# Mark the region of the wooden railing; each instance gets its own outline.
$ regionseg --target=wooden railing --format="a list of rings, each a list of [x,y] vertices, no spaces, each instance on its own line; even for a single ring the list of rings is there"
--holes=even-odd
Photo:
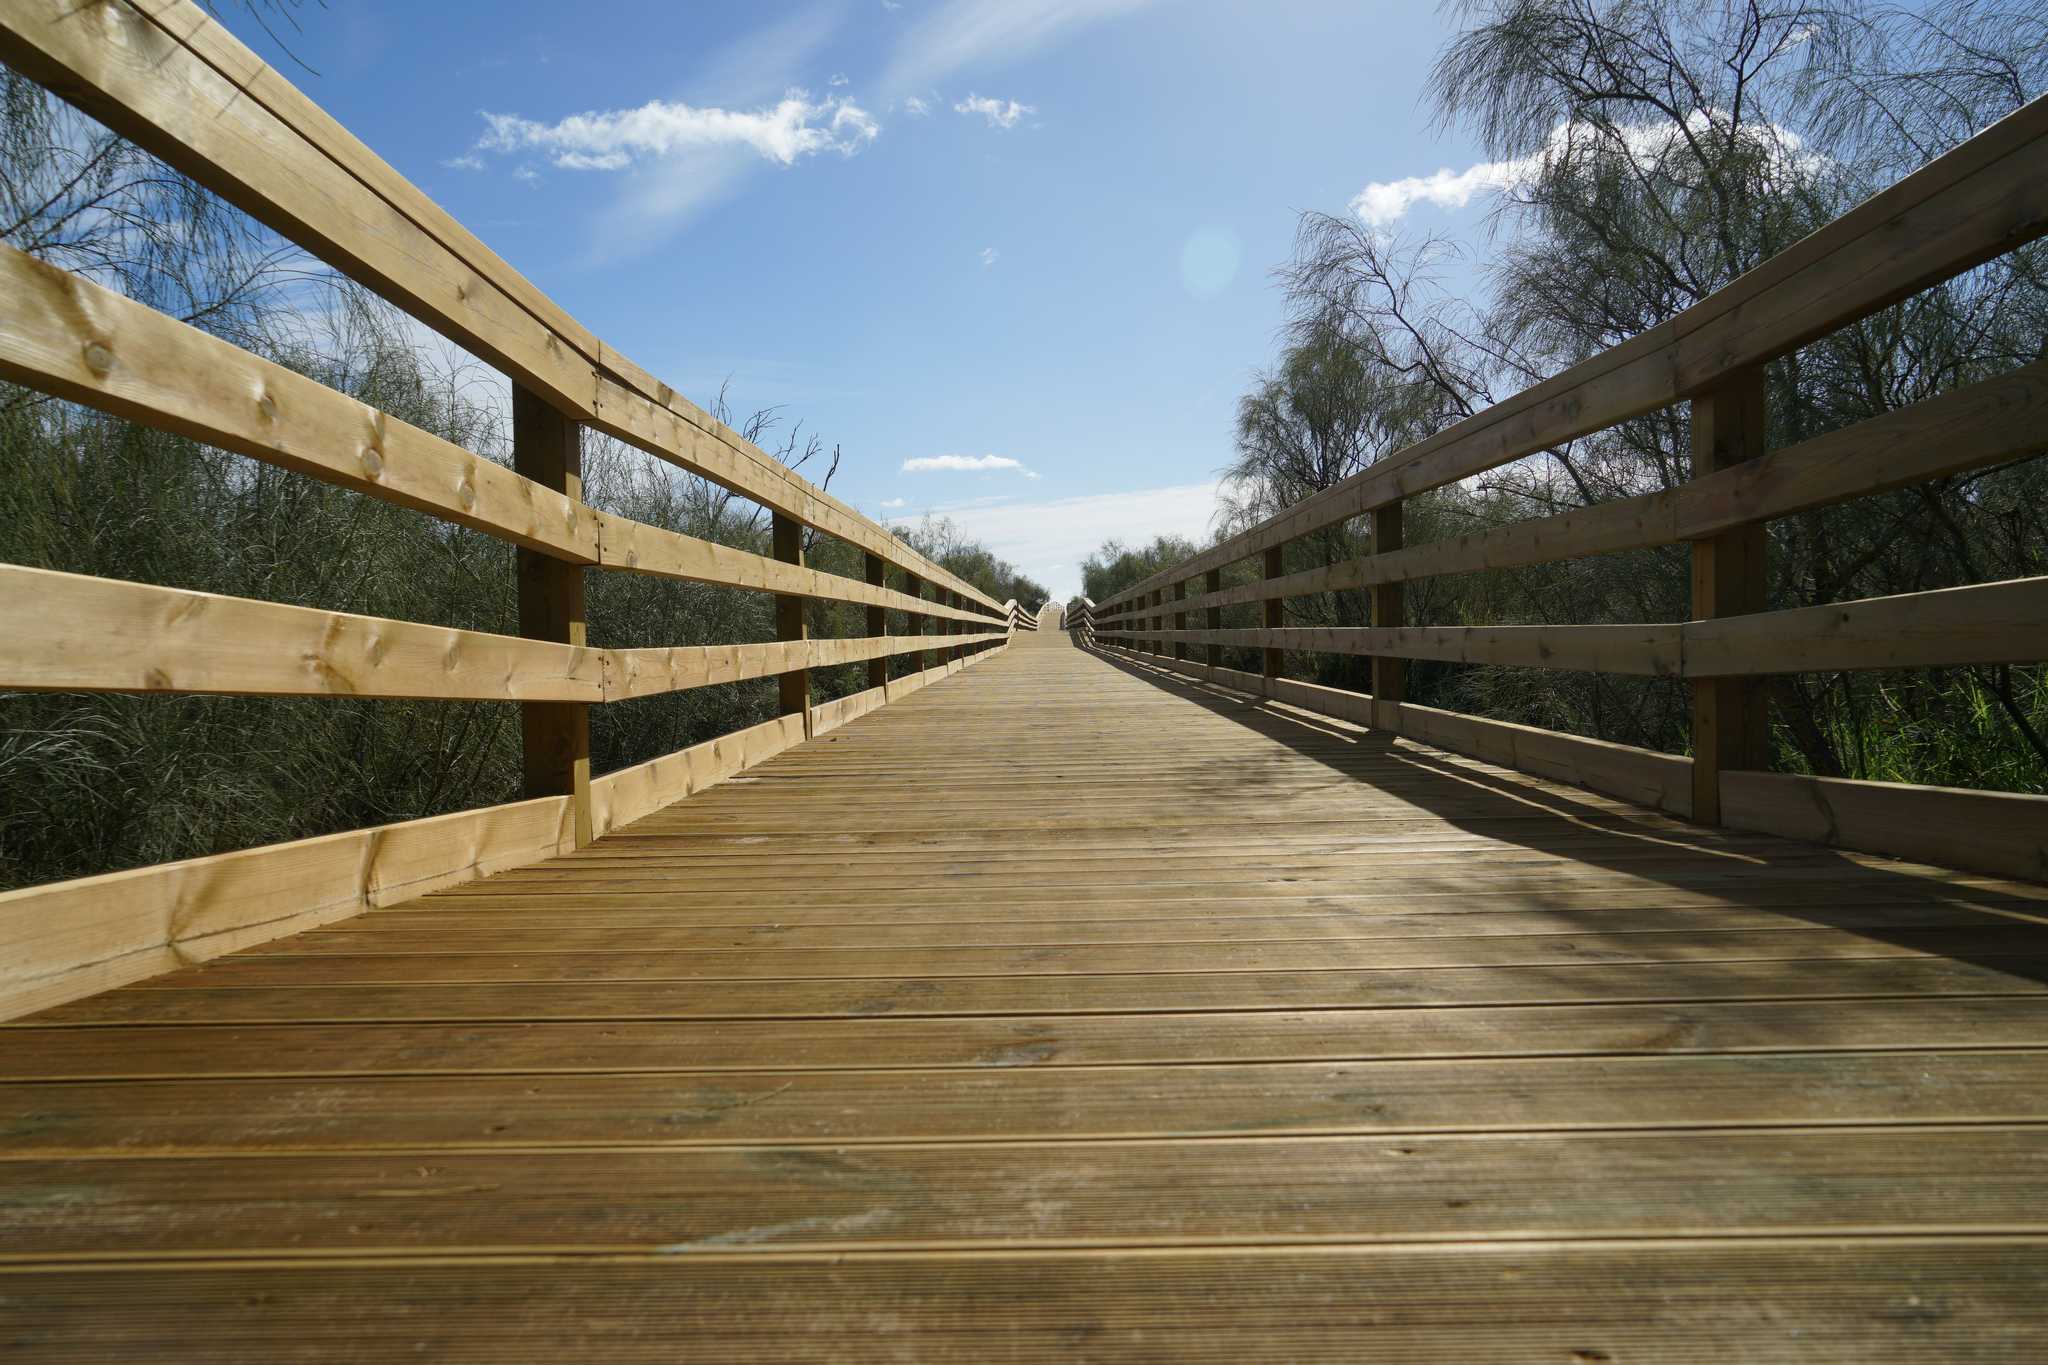
[[[0,566],[0,689],[519,701],[527,799],[513,804],[18,891],[0,897],[0,1016],[23,1012],[584,845],[595,837],[949,673],[1003,644],[1019,623],[1016,603],[999,604],[796,474],[601,342],[187,0],[14,0],[0,9],[0,58],[512,377],[513,467],[500,465],[90,282],[9,248],[0,248],[0,378],[433,515],[517,546],[517,638],[12,566]],[[581,501],[581,429],[611,435],[771,510],[774,553],[761,555],[605,514]],[[776,641],[665,649],[605,649],[586,640],[582,580],[596,568],[775,594]],[[592,777],[587,724],[591,705],[771,675],[780,679],[777,718],[632,768]],[[864,553],[864,582],[805,567],[803,527],[844,541]],[[806,600],[864,605],[865,637],[807,639]],[[813,706],[809,669],[866,661],[868,689]],[[891,680],[888,659],[917,655],[918,671]]]
[[[1765,523],[1810,509],[1999,464],[2048,449],[2048,361],[1777,450],[1765,448],[1764,364],[2048,231],[2048,101],[2037,100],[1676,317],[1399,453],[1097,605],[1093,623],[1101,644],[1170,669],[1632,799],[1690,818],[2006,874],[2048,879],[2048,798],[1770,773],[1764,674],[2039,662],[2048,658],[2048,578],[2038,577],[1779,611],[1765,611]],[[1436,542],[1404,545],[1402,501],[1681,401],[1691,403],[1692,477],[1682,486]],[[1410,626],[1404,621],[1403,584],[1430,576],[1507,569],[1674,543],[1691,545],[1694,620],[1633,625]],[[1683,678],[1690,684],[1692,756],[1675,756],[1405,703],[1404,664],[1412,659]],[[1370,515],[1372,551],[1349,561],[1287,573],[1282,554],[1287,543]],[[1370,593],[1371,627],[1288,628],[1289,597],[1350,590]],[[1370,695],[1284,678],[1286,651],[1369,656]],[[1223,629],[1223,606],[1261,603],[1262,628]],[[1259,673],[1221,668],[1224,645],[1261,650]],[[1225,588],[1221,571],[1256,557],[1258,579]]]
[[[1092,600],[1084,596],[1078,596],[1070,601],[1065,607],[1063,623],[1064,627],[1078,644],[1091,644],[1095,641],[1096,609]]]

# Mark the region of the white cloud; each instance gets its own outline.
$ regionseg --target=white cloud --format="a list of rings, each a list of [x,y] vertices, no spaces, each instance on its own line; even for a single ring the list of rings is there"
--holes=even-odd
[[[477,149],[505,153],[532,149],[548,155],[557,167],[573,170],[621,170],[639,160],[737,145],[784,166],[826,150],[852,155],[880,135],[880,126],[868,112],[849,99],[835,97],[813,103],[802,91],[791,90],[774,106],[746,111],[653,100],[637,108],[576,114],[550,124],[507,114],[483,113],[487,128]]]
[[[999,258],[1000,254],[995,247],[985,247],[979,254],[979,259],[985,269],[993,266]]]
[[[955,454],[945,454],[937,456],[908,458],[902,463],[900,472],[907,473],[931,472],[990,472],[1004,470],[1016,470],[1028,478],[1037,479],[1038,475],[1013,458],[989,454],[974,456]]]
[[[1526,181],[1534,159],[1481,163],[1458,173],[1444,167],[1430,176],[1370,183],[1351,202],[1352,211],[1369,227],[1386,228],[1403,217],[1416,203],[1429,203],[1447,209],[1463,209],[1479,193],[1498,191]]]
[[[1080,592],[1079,565],[1111,537],[1133,544],[1147,543],[1160,534],[1180,535],[1201,544],[1207,542],[1217,506],[1218,484],[1210,482],[1168,487],[1034,501],[981,499],[932,507],[931,515],[953,520],[967,536],[987,544],[993,552],[1046,583],[1056,599],[1063,602]]]
[[[884,500],[879,503],[880,508],[887,510],[901,509],[907,505],[907,501],[903,496]]]
[[[953,106],[955,111],[965,115],[980,114],[987,120],[988,126],[1005,130],[1013,128],[1021,118],[1037,112],[1036,107],[1013,100],[1003,101],[970,93],[966,98]]]
[[[902,108],[906,115],[920,118],[928,116],[931,111],[930,103],[924,98],[917,96],[908,96],[902,102]]]
[[[1459,172],[1444,167],[1431,175],[1370,183],[1351,201],[1350,208],[1366,226],[1376,229],[1389,228],[1420,202],[1451,210],[1464,209],[1478,195],[1523,190],[1534,184],[1547,168],[1563,159],[1612,153],[1615,144],[1585,124],[1562,123],[1552,131],[1541,150],[1521,158],[1475,164]],[[1688,140],[1667,121],[1620,126],[1620,151],[1636,166],[1651,170],[1675,153],[1691,158]],[[1802,139],[1790,130],[1768,125],[1748,125],[1750,136],[1763,141],[1778,165],[1787,172],[1806,171],[1816,164],[1816,157],[1801,154]],[[1696,111],[1687,120],[1694,132],[1705,129],[1718,116]]]
[[[1007,61],[1025,57],[1082,28],[1146,7],[1154,0],[946,0],[909,25],[885,72],[882,85],[890,94],[927,86],[983,59],[998,58]]]
[[[843,87],[849,84],[849,78],[843,73],[835,73],[828,80],[828,85],[832,87]]]
[[[514,179],[529,185],[536,185],[540,183],[541,177],[537,171],[529,164],[521,163],[513,172]]]
[[[899,0],[881,0],[881,8],[885,11],[891,12],[900,10],[903,7]]]
[[[446,168],[470,171],[481,171],[485,169],[485,164],[480,157],[473,154],[466,154],[444,160],[440,163]]]

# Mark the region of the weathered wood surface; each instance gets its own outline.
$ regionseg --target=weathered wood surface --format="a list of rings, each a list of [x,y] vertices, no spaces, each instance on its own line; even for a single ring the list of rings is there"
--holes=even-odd
[[[2039,1358],[2048,1316],[2048,889],[1680,822],[1633,805],[1077,649],[1051,630],[932,689],[906,678],[821,709],[810,743],[784,719],[757,737],[764,764],[736,748],[597,796],[607,834],[590,847],[0,1027],[0,1339],[37,1361],[107,1357],[774,1359],[2003,1359]],[[722,776],[722,785],[628,825],[637,807]]]

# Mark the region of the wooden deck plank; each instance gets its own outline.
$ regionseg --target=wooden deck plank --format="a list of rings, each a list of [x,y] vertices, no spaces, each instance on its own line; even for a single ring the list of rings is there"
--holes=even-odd
[[[679,1358],[947,1358],[1230,1359],[2030,1358],[2048,1329],[2048,888],[1715,829],[1273,705],[1250,705],[1108,663],[1048,633],[565,856],[0,1026],[0,1341],[48,1359],[187,1352],[224,1360],[379,1356]]]
[[[1381,970],[1480,965],[1561,965],[1578,962],[1649,962],[1860,959],[1874,957],[2010,955],[2039,950],[2043,932],[2031,926],[1999,925],[1986,928],[1888,931],[1883,938],[1850,930],[1816,928],[1650,933],[1522,934],[1442,939],[1025,947],[957,947],[874,950],[822,949],[689,951],[401,952],[346,954],[328,951],[252,952],[216,961],[200,979],[211,985],[604,980],[729,980],[873,978],[903,975],[988,977],[1094,973],[1316,971],[1358,967]]]
[[[1626,1361],[2037,1361],[2048,1344],[2048,1241],[1932,1238],[1885,1241],[1650,1242],[1242,1251],[843,1255],[780,1259],[653,1256],[589,1265],[550,1258],[251,1265],[204,1263],[181,1269],[63,1269],[7,1278],[9,1338],[50,1362],[136,1359],[202,1343],[209,1362],[412,1358],[493,1364],[578,1357],[611,1361],[972,1361],[979,1365],[1063,1359],[1111,1362],[1422,1359],[1579,1365]]]
[[[6,1035],[0,1080],[74,1080],[164,1077],[624,1072],[671,1073],[728,1070],[855,1070],[881,1067],[970,1068],[1641,1054],[2048,1048],[2048,996],[1987,995],[1809,1002],[1739,1001],[1665,1005],[1612,1004],[1461,1009],[911,1018],[480,1024],[366,1024],[19,1029]]]
[[[1260,1139],[651,1150],[274,1154],[127,1160],[24,1160],[0,1163],[0,1264],[31,1240],[42,1258],[148,1259],[232,1254],[271,1257],[534,1252],[712,1254],[836,1247],[854,1250],[1115,1245],[1309,1245],[1326,1242],[1931,1233],[2048,1232],[2048,1127],[1912,1128]],[[1935,1164],[1952,1172],[1937,1182],[1914,1178]]]
[[[2048,1122],[2048,1049],[2031,1051],[1842,1052],[1394,1061],[815,1071],[745,1071],[129,1081],[87,1085],[22,1080],[0,1091],[0,1135],[21,1155],[302,1150],[911,1141],[1487,1131],[1939,1122]]]
[[[2048,990],[2048,954],[1966,963],[1944,958],[1868,958],[1818,962],[1796,959],[1706,963],[1601,964],[1370,971],[1115,974],[992,978],[880,978],[823,981],[522,983],[514,995],[498,984],[225,987],[203,984],[130,989],[82,1000],[1,1029],[60,1023],[77,1025],[314,1023],[421,1020],[674,1019],[949,1017],[1310,1009],[1574,1004],[1586,1002],[1665,1004],[1729,999],[1808,1000],[1896,999],[1943,994],[2035,995]]]

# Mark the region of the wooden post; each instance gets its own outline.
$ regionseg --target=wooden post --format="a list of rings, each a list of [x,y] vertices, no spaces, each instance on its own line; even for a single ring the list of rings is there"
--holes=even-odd
[[[923,631],[923,617],[906,607],[905,612],[905,635],[921,635]],[[918,575],[905,571],[903,591],[909,596],[922,599],[922,584]],[[904,673],[921,671],[926,663],[921,650],[900,657],[908,661],[899,672]]]
[[[950,636],[956,636],[963,633],[963,623],[957,618],[947,618],[945,622],[945,632]],[[963,597],[959,592],[949,590],[945,595],[945,604],[957,610],[962,607]],[[948,663],[957,662],[963,655],[963,648],[956,643],[949,646],[944,654]]]
[[[1184,640],[1175,639],[1171,653],[1176,661],[1187,659],[1187,648]],[[1185,632],[1187,628],[1187,613],[1183,610],[1177,610],[1174,615],[1173,629],[1177,632]],[[1177,580],[1173,586],[1173,597],[1177,604],[1186,598],[1186,580]]]
[[[1284,599],[1277,597],[1264,598],[1264,627],[1269,630],[1282,628],[1284,620]],[[1279,578],[1283,572],[1283,546],[1276,545],[1264,551],[1263,576],[1268,579]],[[1283,674],[1283,651],[1276,647],[1266,647],[1263,652],[1263,676],[1275,679]]]
[[[1221,592],[1221,569],[1207,570],[1204,582],[1204,593],[1211,595]],[[1206,610],[1206,628],[1213,632],[1221,630],[1221,607],[1212,604]],[[1206,658],[1211,669],[1221,666],[1221,645],[1212,639],[1206,646]]]
[[[571,797],[573,838],[578,848],[593,842],[588,702],[543,701],[521,703],[524,795],[530,798],[563,795]],[[583,647],[587,644],[583,568],[522,547],[515,556],[519,626],[522,637]],[[537,394],[516,383],[513,387],[513,460],[515,471],[578,502],[581,498],[580,427],[576,421],[558,412]]]
[[[865,579],[868,584],[879,587],[886,587],[886,563],[880,556],[867,552],[864,556]],[[872,637],[887,636],[887,608],[871,604],[866,610],[865,625],[867,634]],[[867,685],[871,688],[886,686],[889,673],[889,659],[885,656],[869,660]]]
[[[1164,590],[1154,590],[1151,596],[1153,611],[1151,622],[1151,628],[1154,633],[1152,641],[1152,652],[1162,656],[1167,652],[1166,642],[1161,636],[1166,627],[1167,618],[1164,609]]]
[[[1396,717],[1391,709],[1383,715],[1379,708],[1382,702],[1394,707],[1404,701],[1406,659],[1390,656],[1373,656],[1371,662],[1371,686],[1376,724],[1381,728],[1396,728]],[[1404,584],[1397,582],[1375,584],[1371,590],[1371,624],[1375,627],[1398,627],[1404,624]],[[1399,550],[1403,543],[1403,502],[1398,501],[1374,510],[1372,553],[1379,554]]]
[[[810,736],[809,686],[808,667],[779,674],[779,715],[802,714],[806,739]],[[801,567],[803,563],[802,523],[781,513],[774,513],[772,525],[773,554],[777,560]],[[802,641],[808,638],[804,598],[777,593],[775,608],[777,641]]]
[[[1724,771],[1769,767],[1767,696],[1758,677],[1699,679],[1691,683],[1693,762],[1693,819],[1712,826],[1721,823],[1720,778]],[[1765,454],[1766,405],[1763,369],[1755,367],[1730,375],[1719,387],[1692,400],[1692,477],[1696,479]],[[1766,607],[1766,539],[1764,522],[1753,522],[1691,544],[1693,617],[1702,620],[1760,612]]]

